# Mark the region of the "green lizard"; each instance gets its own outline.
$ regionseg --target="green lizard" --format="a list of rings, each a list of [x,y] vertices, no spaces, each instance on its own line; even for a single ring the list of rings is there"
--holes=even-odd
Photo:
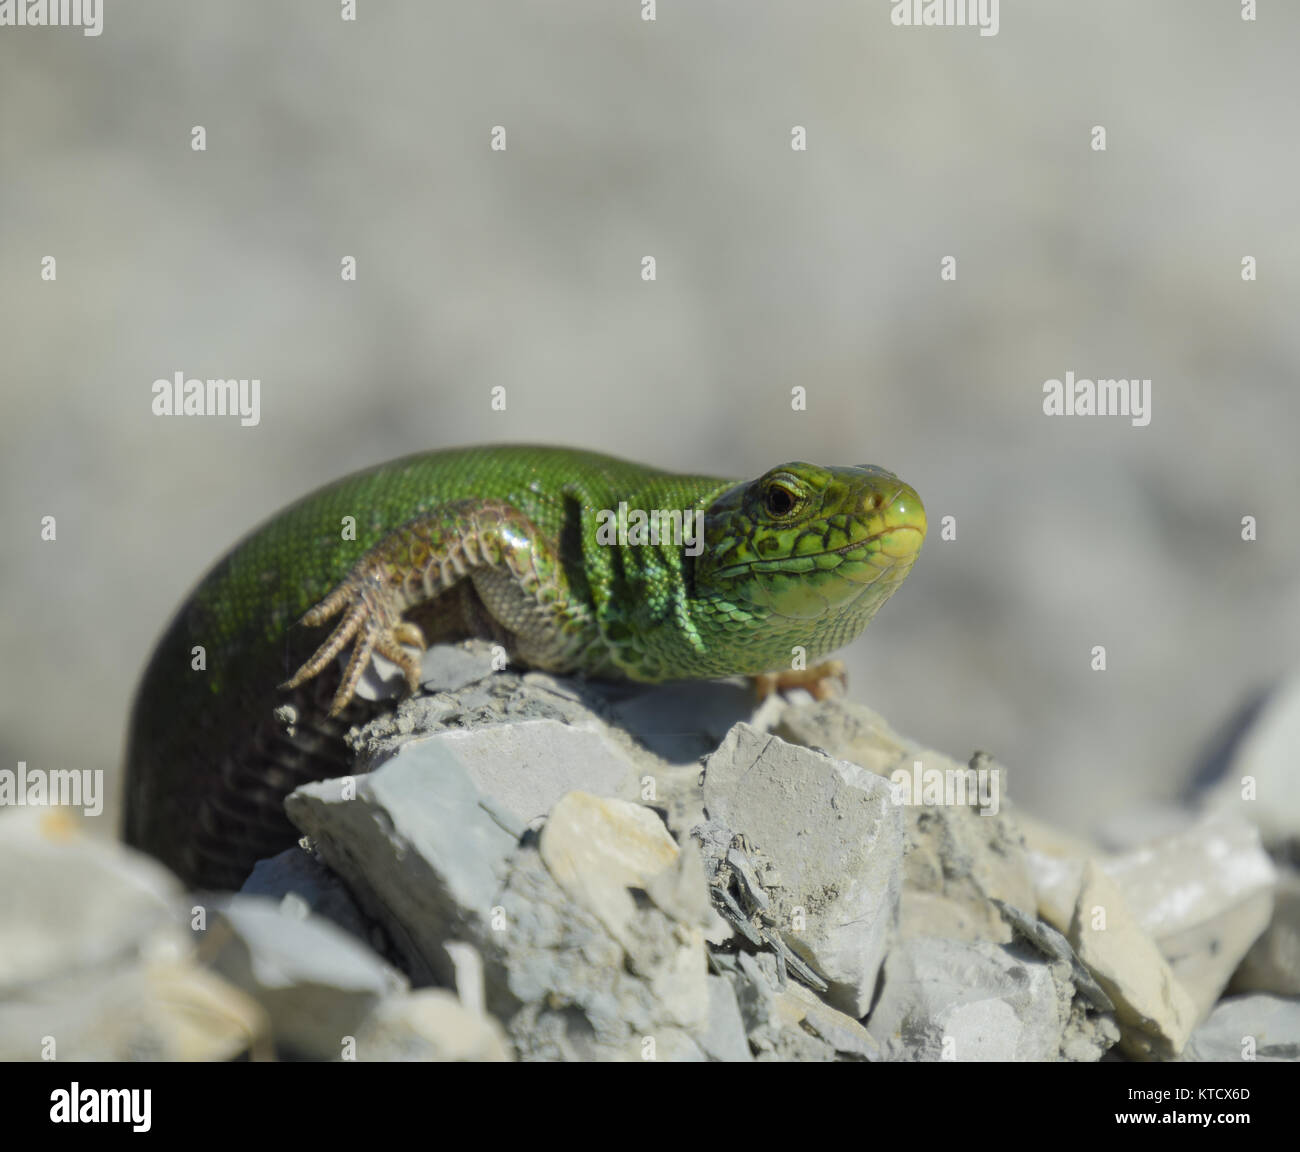
[[[340,734],[368,713],[352,695],[372,653],[381,653],[402,668],[412,692],[419,687],[419,649],[439,640],[476,635],[498,641],[518,663],[550,671],[647,682],[769,673],[793,668],[798,648],[809,663],[853,640],[907,575],[925,536],[925,513],[916,492],[884,469],[787,463],[750,482],[668,473],[594,453],[550,447],[492,446],[438,451],[393,461],[335,482],[292,505],[246,537],[210,571],[176,615],[151,658],[134,704],[127,750],[126,839],[165,862],[191,885],[238,886],[256,860],[292,844],[296,836],[283,813],[282,797],[300,783],[349,771]],[[678,510],[688,531],[699,513],[702,535],[619,542],[609,526],[621,503],[630,511]],[[285,704],[294,704],[294,723],[275,713]],[[335,657],[352,648],[341,676]]]

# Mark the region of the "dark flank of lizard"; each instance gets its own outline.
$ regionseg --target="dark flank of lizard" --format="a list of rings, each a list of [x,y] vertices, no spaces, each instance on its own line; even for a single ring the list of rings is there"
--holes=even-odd
[[[518,664],[553,672],[646,682],[788,672],[797,648],[812,662],[852,642],[906,576],[925,538],[926,516],[916,491],[880,467],[787,463],[751,481],[674,474],[586,451],[534,446],[489,446],[438,451],[399,459],[339,480],[305,497],[262,524],[217,563],[177,612],[153,654],[135,699],[127,749],[126,840],[162,860],[193,886],[228,887],[240,884],[255,861],[291,845],[296,837],[282,810],[283,796],[303,782],[349,771],[341,734],[364,713],[351,697],[373,652],[399,664],[412,691],[418,689],[419,651],[435,641],[480,636],[502,644]],[[635,530],[638,513],[663,512],[649,541]],[[292,703],[299,719],[288,729],[275,711]]]

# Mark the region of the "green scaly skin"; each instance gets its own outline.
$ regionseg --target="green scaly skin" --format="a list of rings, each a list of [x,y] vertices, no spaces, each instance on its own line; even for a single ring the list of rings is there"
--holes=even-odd
[[[237,886],[256,860],[291,844],[296,836],[282,813],[282,797],[299,783],[349,771],[339,735],[370,710],[351,697],[372,650],[392,658],[418,686],[418,647],[439,640],[478,635],[503,643],[514,661],[549,671],[646,682],[768,673],[792,668],[799,653],[810,663],[852,641],[907,574],[925,537],[925,512],[915,491],[881,468],[786,464],[751,482],[668,473],[594,453],[550,447],[494,446],[441,451],[400,459],[340,480],[298,501],[245,538],[208,574],[176,615],[150,661],[135,702],[127,752],[126,840],[163,860],[190,884]],[[601,535],[598,514],[622,503],[630,510],[704,512],[702,552],[677,539],[619,544]],[[274,710],[293,703],[297,721],[288,727]],[[193,668],[201,645],[207,666]],[[337,653],[350,655],[340,676]]]

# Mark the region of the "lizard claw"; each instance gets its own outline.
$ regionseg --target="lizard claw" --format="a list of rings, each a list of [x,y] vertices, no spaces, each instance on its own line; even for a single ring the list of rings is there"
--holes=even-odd
[[[329,709],[329,716],[338,716],[352,699],[363,672],[373,652],[385,656],[400,668],[412,693],[418,690],[420,682],[420,662],[411,649],[425,647],[423,634],[415,624],[401,619],[399,611],[384,594],[379,584],[354,574],[338,586],[322,601],[304,614],[300,622],[309,626],[322,625],[342,612],[343,616],[330,635],[288,681],[281,685],[282,690],[296,688],[320,673],[350,642],[355,644],[340,684]]]

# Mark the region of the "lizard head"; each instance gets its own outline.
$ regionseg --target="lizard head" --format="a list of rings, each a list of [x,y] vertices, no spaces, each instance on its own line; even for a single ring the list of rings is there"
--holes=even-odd
[[[862,627],[906,577],[923,543],[927,518],[918,493],[891,473],[871,465],[830,467],[794,461],[774,468],[755,481],[729,488],[705,511],[703,548],[695,567],[695,594],[759,608],[761,614],[810,621],[834,614],[851,613]]]

